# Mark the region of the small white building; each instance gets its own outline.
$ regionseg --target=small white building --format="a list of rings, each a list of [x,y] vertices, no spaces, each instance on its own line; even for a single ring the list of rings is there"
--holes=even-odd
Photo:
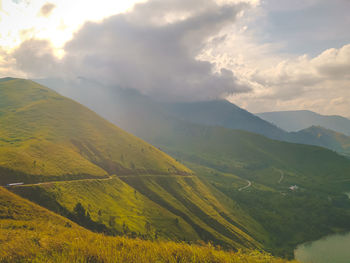
[[[296,185],[292,185],[294,186],[290,186],[289,188],[291,191],[295,191],[299,189],[300,188]]]

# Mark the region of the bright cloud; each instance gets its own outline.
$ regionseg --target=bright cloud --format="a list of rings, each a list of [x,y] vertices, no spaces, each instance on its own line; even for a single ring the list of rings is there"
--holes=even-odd
[[[2,11],[0,11],[1,20],[0,35],[0,45],[3,49],[10,50],[16,47],[22,42],[31,38],[44,39],[48,39],[56,50],[57,54],[62,53],[62,48],[65,43],[72,38],[74,33],[87,21],[99,21],[109,16],[129,10],[135,3],[142,0],[115,1],[105,0],[95,1],[73,0],[75,1],[63,0],[53,0],[49,2],[45,0],[21,1],[16,1],[6,0],[2,2]]]
[[[253,92],[249,94],[239,94],[230,98],[234,102],[255,112],[277,110],[308,109],[327,114],[342,114],[346,116],[349,111],[350,85],[350,45],[346,45],[338,49],[333,48],[326,50],[314,58],[305,55],[294,58],[282,59],[277,63],[262,67],[257,63],[254,67],[251,65],[242,65],[236,72],[241,72],[240,77],[254,88]],[[234,68],[235,64],[230,66]]]
[[[229,99],[233,102],[253,112],[303,109],[307,109],[326,114],[340,114],[349,117],[350,106],[348,98],[350,98],[350,61],[349,50],[350,36],[346,30],[350,25],[350,19],[346,12],[350,6],[350,2],[343,0],[336,0],[332,2],[316,0],[286,2],[277,0],[267,0],[255,8],[249,9],[237,23],[227,28],[209,42],[198,58],[202,60],[215,62],[217,69],[225,67],[233,71],[239,82],[250,87],[252,91],[248,93],[234,94]],[[328,46],[336,42],[337,48]],[[308,49],[310,54],[303,52]],[[304,46],[300,50],[299,46]]]

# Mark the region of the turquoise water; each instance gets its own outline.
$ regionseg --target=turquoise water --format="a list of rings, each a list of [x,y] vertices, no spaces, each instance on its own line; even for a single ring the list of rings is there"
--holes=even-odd
[[[337,234],[326,237],[316,241],[307,243],[305,244],[299,245],[295,251],[295,258],[303,263],[350,263],[350,232],[345,234]]]

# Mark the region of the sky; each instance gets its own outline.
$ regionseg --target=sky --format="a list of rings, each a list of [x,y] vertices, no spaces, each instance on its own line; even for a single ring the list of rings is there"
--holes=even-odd
[[[122,87],[136,89],[145,94],[163,100],[189,101],[225,98],[252,112],[307,109],[326,115],[336,114],[350,117],[350,15],[350,0],[344,0],[142,0],[119,1],[101,0],[97,1],[39,0],[0,0],[0,77],[48,78],[75,79],[83,77],[110,87]]]

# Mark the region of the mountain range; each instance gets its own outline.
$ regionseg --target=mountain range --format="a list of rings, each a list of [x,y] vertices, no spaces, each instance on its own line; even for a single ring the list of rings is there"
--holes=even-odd
[[[124,235],[135,238],[169,240],[192,242],[211,242],[229,249],[255,249],[268,251],[276,255],[291,258],[296,245],[341,230],[350,230],[350,201],[341,194],[349,188],[350,159],[322,147],[284,141],[283,136],[295,136],[224,100],[179,103],[158,101],[130,89],[107,88],[83,79],[77,87],[61,81],[54,81],[56,90],[62,86],[70,94],[82,94],[79,89],[90,89],[89,95],[77,98],[82,105],[32,81],[7,78],[0,81],[0,181],[2,185],[20,182],[25,184],[8,187],[12,192],[73,221],[87,229],[112,235]],[[347,144],[347,137],[318,127],[313,127],[303,133],[304,140],[317,137],[329,144],[335,135],[340,144],[331,147]],[[320,128],[325,135],[319,136]],[[95,113],[101,114],[106,120]]]
[[[324,147],[345,155],[350,156],[350,137],[338,131],[341,130],[350,132],[350,126],[346,128],[346,119],[338,116],[334,117],[329,117],[323,116],[326,120],[320,124],[312,124],[315,122],[309,121],[310,125],[301,130],[289,132],[284,131],[277,125],[271,123],[262,116],[253,114],[245,110],[240,108],[226,100],[215,100],[211,101],[167,104],[164,108],[172,115],[179,119],[195,123],[212,126],[216,126],[247,131],[263,135],[272,139],[296,143],[307,144]],[[304,119],[299,116],[290,116],[290,118],[283,116],[287,118],[280,118],[288,122],[292,118],[295,124],[300,118],[302,123]],[[335,120],[339,120],[343,121],[342,126],[336,124]],[[329,126],[338,128],[332,130]],[[330,123],[335,125],[326,125]],[[339,128],[344,126],[344,129]]]
[[[80,88],[97,86],[95,99],[80,97],[78,99],[112,122],[161,149],[192,169],[204,183],[235,202],[265,230],[269,239],[262,242],[267,250],[278,255],[291,256],[296,244],[317,238],[333,231],[330,225],[347,228],[346,224],[334,221],[334,214],[338,214],[338,218],[348,218],[347,210],[338,209],[332,202],[347,202],[340,193],[349,187],[347,176],[349,172],[349,160],[333,152],[334,148],[340,145],[332,144],[333,151],[324,148],[307,145],[300,143],[304,141],[310,144],[330,144],[336,134],[331,134],[331,141],[310,130],[296,133],[289,133],[224,100],[200,102],[185,102],[181,103],[158,101],[130,89],[115,88],[107,88],[82,78],[82,85],[70,86],[77,95]],[[296,185],[301,191],[296,194],[288,190],[291,185]],[[326,131],[322,128],[314,127],[316,130]],[[317,204],[314,206],[304,205],[311,203]],[[288,142],[297,140],[297,144]],[[316,213],[322,215],[315,218]],[[344,137],[340,142],[345,143]],[[134,181],[135,188],[138,182]],[[330,200],[327,196],[333,196]]]
[[[198,101],[192,102],[166,102],[158,101],[141,94],[136,90],[113,87],[108,87],[81,77],[78,81],[71,82],[58,79],[49,79],[37,80],[38,82],[48,86],[57,91],[78,101],[94,110],[106,118],[117,124],[121,125],[125,122],[129,126],[134,124],[127,121],[128,117],[124,112],[138,112],[138,114],[147,114],[148,117],[159,114],[161,111],[163,116],[170,116],[183,121],[210,126],[216,126],[247,131],[262,135],[271,139],[295,143],[315,145],[330,149],[346,156],[350,156],[350,147],[348,143],[349,139],[346,133],[341,133],[321,125],[315,124],[306,125],[304,130],[292,131],[288,132],[264,119],[259,115],[255,115],[225,100]],[[137,109],[139,104],[141,108],[147,106],[147,113],[143,113],[143,109]],[[303,118],[294,117],[293,122]],[[347,131],[345,124],[343,130]],[[131,108],[128,104],[133,103]],[[128,130],[128,126],[124,127]]]
[[[265,120],[275,124],[277,126],[287,131],[297,131],[308,128],[312,126],[320,126],[327,129],[337,131],[335,132],[346,134],[344,135],[350,136],[350,120],[347,118],[341,116],[333,115],[328,116],[319,114],[311,111],[303,110],[298,111],[283,111],[271,112],[257,113],[256,115]]]

